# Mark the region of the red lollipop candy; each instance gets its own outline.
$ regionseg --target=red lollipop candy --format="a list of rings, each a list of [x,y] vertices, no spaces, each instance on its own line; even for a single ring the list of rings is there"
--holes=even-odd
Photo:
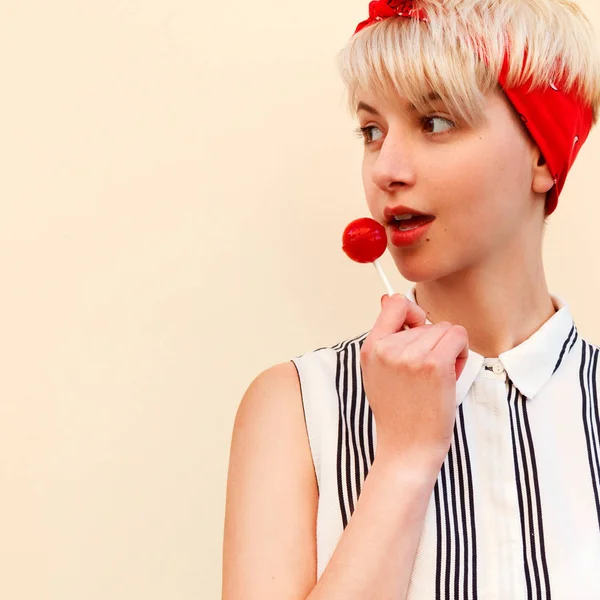
[[[350,259],[359,263],[371,263],[375,261],[383,255],[387,247],[387,237],[385,229],[382,225],[373,219],[369,218],[360,218],[350,223],[343,232],[343,249]]]
[[[343,244],[342,248],[349,258],[358,263],[373,263],[381,278],[390,296],[394,294],[393,290],[380,265],[378,260],[384,253],[387,247],[387,237],[385,229],[381,224],[371,218],[361,218],[351,222],[344,231],[343,236]]]
[[[361,218],[351,222],[344,231],[343,236],[343,244],[342,248],[349,258],[358,263],[367,263],[372,262],[381,278],[390,297],[395,294],[379,263],[378,259],[383,255],[387,247],[387,237],[385,229],[382,225],[373,219],[369,218]],[[402,330],[407,330],[410,328],[407,324],[403,324]]]

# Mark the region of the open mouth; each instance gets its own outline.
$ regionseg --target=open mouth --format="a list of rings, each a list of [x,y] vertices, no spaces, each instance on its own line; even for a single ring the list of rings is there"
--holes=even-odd
[[[415,215],[408,218],[396,218],[390,222],[391,226],[400,230],[401,231],[409,231],[413,229],[416,229],[428,223],[432,222],[435,218],[434,216],[426,215]]]

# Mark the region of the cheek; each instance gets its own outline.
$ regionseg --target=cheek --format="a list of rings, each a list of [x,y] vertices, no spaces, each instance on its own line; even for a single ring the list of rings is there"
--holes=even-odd
[[[531,176],[530,153],[528,145],[522,134],[509,123],[503,133],[492,138],[490,144],[481,150],[482,163],[487,165],[487,175],[490,182],[495,188],[500,190],[504,193],[514,195],[525,191]]]
[[[526,186],[524,165],[527,160],[516,152],[516,157],[503,149],[494,148],[491,152],[489,148],[475,155],[462,157],[461,165],[451,178],[451,173],[444,173],[438,182],[447,184],[446,191],[441,186],[438,193],[444,198],[444,214],[441,244],[447,249],[449,255],[475,256],[487,254],[503,244],[514,235],[516,217],[522,213],[523,195]]]
[[[371,173],[374,166],[375,161],[374,157],[365,152],[363,156],[361,164],[362,176],[363,182],[365,189],[375,187],[373,182]]]
[[[491,169],[489,164],[485,164],[479,157],[463,156],[458,160],[440,161],[430,171],[428,175],[430,189],[434,196],[444,200],[442,208],[455,208],[462,212],[482,200],[490,189]]]
[[[506,140],[489,140],[481,139],[482,143],[471,147],[468,152],[456,153],[451,160],[438,162],[432,178],[441,194],[452,195],[455,202],[462,206],[468,205],[475,209],[499,201],[504,205],[519,197],[525,191],[528,184],[528,167],[526,151],[519,143],[506,143]]]
[[[478,153],[463,154],[456,160],[440,163],[435,175],[431,177],[430,182],[433,186],[431,190],[432,196],[438,199],[436,203],[445,231],[439,232],[444,236],[452,236],[447,241],[452,244],[457,243],[461,247],[468,238],[475,246],[485,245],[490,233],[504,213],[506,206],[504,202],[507,192],[503,182],[507,179],[501,172],[501,161],[491,153],[480,152]]]
[[[372,165],[365,159],[363,159],[362,166],[362,179],[364,192],[368,207],[372,214],[376,207],[376,199],[378,196],[378,189],[372,179],[371,172]]]

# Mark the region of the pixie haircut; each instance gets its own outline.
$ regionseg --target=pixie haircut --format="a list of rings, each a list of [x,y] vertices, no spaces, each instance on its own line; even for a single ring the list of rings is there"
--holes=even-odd
[[[566,92],[574,91],[593,110],[593,124],[597,122],[600,103],[600,61],[594,32],[587,18],[575,3],[567,0],[417,0],[415,4],[426,11],[428,23],[412,18],[388,18],[364,28],[353,36],[338,56],[338,66],[347,90],[350,111],[355,115],[360,93],[369,90],[387,97],[403,96],[424,113],[432,108],[426,97],[429,92],[436,92],[453,115],[472,125],[476,124],[483,115],[486,94],[496,88],[508,48],[509,68],[505,84],[509,88],[529,84],[531,89],[545,87],[559,81]]]

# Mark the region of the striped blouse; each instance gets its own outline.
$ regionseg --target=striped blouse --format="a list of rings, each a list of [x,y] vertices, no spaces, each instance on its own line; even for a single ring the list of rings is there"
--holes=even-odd
[[[526,341],[496,358],[486,358],[472,351],[456,386],[457,413],[453,442],[432,492],[410,580],[408,600],[575,600],[600,599],[600,412],[598,406],[598,348],[580,337],[567,304],[562,298],[552,295],[557,312]],[[366,334],[292,358],[299,375],[308,435],[319,488],[317,524],[317,571],[320,578],[351,516],[372,463],[377,443],[375,423],[362,384],[359,353]],[[405,296],[415,302],[414,287]]]

